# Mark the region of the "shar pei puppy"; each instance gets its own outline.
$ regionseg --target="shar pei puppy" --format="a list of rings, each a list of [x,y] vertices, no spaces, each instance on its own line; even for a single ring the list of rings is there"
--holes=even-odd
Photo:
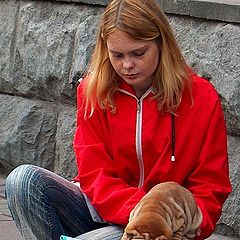
[[[202,215],[201,211],[197,205],[193,196],[192,193],[180,185],[174,182],[164,182],[166,183],[161,183],[153,187],[141,200],[130,213],[129,222],[124,230],[124,233],[121,240],[139,239],[152,240],[162,240],[166,239],[179,240],[195,239],[196,235],[200,235],[200,231],[199,227],[202,221]]]

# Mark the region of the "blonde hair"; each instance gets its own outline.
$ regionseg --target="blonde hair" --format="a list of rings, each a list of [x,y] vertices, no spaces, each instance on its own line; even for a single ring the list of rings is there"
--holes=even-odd
[[[112,0],[105,10],[100,21],[95,48],[92,57],[88,71],[89,77],[85,84],[85,104],[86,110],[89,106],[92,113],[97,103],[101,108],[115,110],[114,100],[113,96],[118,87],[118,83],[115,77],[117,75],[110,62],[107,50],[106,41],[109,35],[117,29],[124,31],[136,39],[149,40],[157,40],[160,45],[161,52],[159,61],[153,81],[153,85],[156,90],[156,98],[160,110],[173,112],[179,106],[183,90],[189,77],[189,68],[186,63],[179,48],[167,18],[155,0]]]

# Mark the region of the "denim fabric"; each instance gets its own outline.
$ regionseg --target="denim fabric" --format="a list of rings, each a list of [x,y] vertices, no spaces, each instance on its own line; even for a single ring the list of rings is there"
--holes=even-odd
[[[108,226],[103,228],[102,228],[91,231],[81,235],[75,238],[68,237],[66,236],[62,236],[61,240],[71,240],[75,239],[84,240],[120,240],[120,237],[121,239],[123,233],[123,229],[121,227],[117,226]]]
[[[72,237],[79,236],[79,239],[89,239],[93,240],[108,239],[119,239],[122,233],[122,228],[118,227],[110,226],[106,223],[94,222],[89,211],[83,194],[77,186],[61,177],[45,169],[36,166],[28,165],[22,165],[13,170],[6,179],[6,194],[9,208],[17,227],[20,231],[23,237],[27,240],[33,240],[37,239],[42,240],[59,240],[61,235],[66,235]]]
[[[93,220],[93,221],[102,223],[106,223],[97,212],[96,210],[91,203],[91,202],[87,196],[83,193],[84,195],[85,200],[89,210],[92,218]],[[73,181],[74,184],[80,188],[80,184],[79,182],[75,182]]]

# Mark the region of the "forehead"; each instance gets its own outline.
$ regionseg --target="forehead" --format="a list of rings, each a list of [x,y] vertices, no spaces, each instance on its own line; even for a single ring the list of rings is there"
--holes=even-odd
[[[135,39],[130,35],[122,30],[116,29],[115,31],[108,36],[107,41],[106,39],[108,49],[113,51],[120,52],[122,53],[131,51],[151,45],[152,42],[143,40]]]

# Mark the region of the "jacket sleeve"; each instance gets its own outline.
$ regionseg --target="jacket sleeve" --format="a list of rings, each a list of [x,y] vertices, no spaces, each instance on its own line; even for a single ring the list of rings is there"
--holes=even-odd
[[[201,210],[203,215],[203,221],[201,225],[201,229],[202,233],[198,240],[203,240],[211,235],[221,214],[222,205],[231,191],[231,185],[229,179],[229,173],[228,160],[227,147],[226,130],[223,113],[219,99],[215,97],[215,101],[211,117],[208,126],[208,130],[205,135],[205,139],[202,146],[197,166],[187,179],[187,187],[193,194],[197,203]]]
[[[104,124],[101,124],[102,118],[104,111],[98,108],[93,112],[91,116],[84,116],[84,110],[82,106],[82,84],[78,85],[77,98],[77,124],[74,139],[74,148],[77,161],[78,175],[75,179],[79,181],[83,192],[88,196],[96,210],[105,221],[117,224],[127,225],[130,212],[145,194],[143,190],[134,187],[130,187],[128,184],[118,177],[115,170],[115,166],[109,150],[106,143],[106,139],[104,135]]]

